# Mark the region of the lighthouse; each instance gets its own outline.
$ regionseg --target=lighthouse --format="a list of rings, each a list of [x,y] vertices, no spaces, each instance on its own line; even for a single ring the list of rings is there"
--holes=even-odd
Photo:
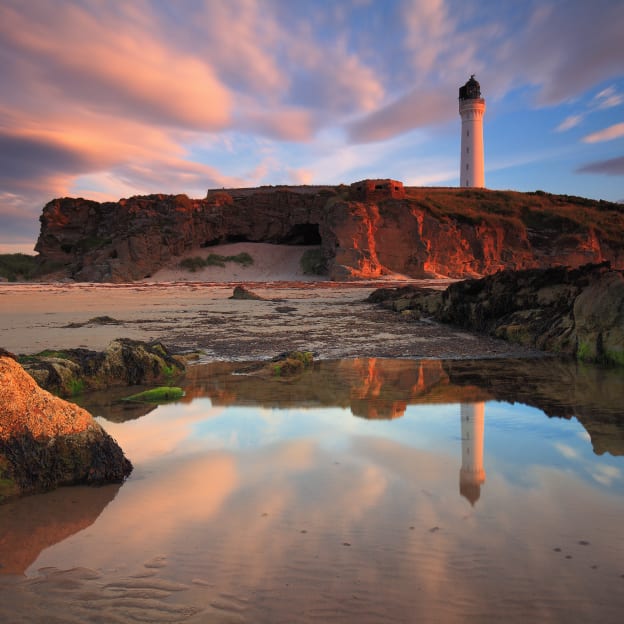
[[[461,424],[462,458],[462,463],[460,471],[460,494],[466,498],[473,506],[480,496],[482,486],[485,481],[485,472],[483,466],[483,454],[484,446],[483,442],[484,430],[484,402],[468,403],[461,404],[460,412]]]
[[[462,121],[461,132],[460,187],[474,187],[481,188],[485,187],[484,172],[483,121],[486,106],[485,101],[481,96],[480,86],[473,74],[465,85],[459,88],[459,112]]]

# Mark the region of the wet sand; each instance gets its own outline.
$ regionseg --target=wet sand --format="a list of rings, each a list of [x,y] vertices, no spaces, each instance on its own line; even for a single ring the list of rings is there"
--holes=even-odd
[[[317,359],[330,359],[360,357],[437,358],[475,358],[531,355],[531,351],[504,342],[472,334],[425,320],[415,322],[363,301],[376,287],[406,284],[402,282],[253,282],[246,285],[265,300],[230,300],[236,283],[214,283],[201,281],[123,284],[0,284],[0,346],[15,353],[28,354],[44,350],[83,347],[101,351],[112,339],[124,337],[142,340],[160,340],[176,352],[201,351],[203,361],[267,359],[287,350],[298,349],[316,352]],[[425,280],[413,283],[444,289],[449,282],[444,280]],[[88,321],[103,315],[115,320],[114,325]]]

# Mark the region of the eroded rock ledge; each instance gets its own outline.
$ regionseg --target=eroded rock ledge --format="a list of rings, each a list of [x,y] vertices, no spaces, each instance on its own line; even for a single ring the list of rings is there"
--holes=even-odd
[[[624,272],[611,269],[609,262],[572,269],[563,267],[517,271],[505,271],[480,279],[472,279],[452,284],[444,292],[408,287],[393,289],[380,289],[372,293],[368,300],[413,317],[429,316],[438,321],[490,335],[523,345],[548,351],[570,355],[584,361],[624,366]]]
[[[95,484],[123,481],[131,472],[132,465],[116,442],[108,435],[86,410],[52,395],[39,387],[36,383],[15,360],[7,355],[0,355],[0,501],[20,495],[53,489],[59,486],[82,483]]]
[[[150,195],[103,203],[77,198],[62,198],[51,201],[42,209],[40,234],[36,247],[41,274],[56,272],[54,276],[94,282],[127,282],[147,278],[164,266],[174,265],[185,252],[220,243],[240,241],[320,246],[320,265],[325,267],[330,280],[370,279],[397,272],[417,279],[441,275],[460,278],[487,275],[505,269],[520,269],[558,265],[578,266],[591,262],[611,261],[613,267],[624,268],[624,253],[621,243],[624,230],[624,210],[621,205],[568,196],[479,189],[435,188],[407,188],[399,195],[381,190],[363,194],[358,185],[315,187],[268,187],[210,192],[205,199],[191,199],[184,195]]]

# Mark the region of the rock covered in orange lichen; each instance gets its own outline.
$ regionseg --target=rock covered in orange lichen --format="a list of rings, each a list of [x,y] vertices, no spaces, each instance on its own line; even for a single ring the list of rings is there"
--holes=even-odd
[[[6,356],[0,356],[0,501],[8,497],[31,492],[48,490],[64,484],[120,482],[132,471],[132,466],[116,443],[101,427],[86,410],[52,395],[39,387],[15,360]]]

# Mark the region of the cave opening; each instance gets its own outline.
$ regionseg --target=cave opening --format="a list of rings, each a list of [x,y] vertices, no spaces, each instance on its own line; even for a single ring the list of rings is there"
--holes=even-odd
[[[199,246],[205,248],[223,244],[237,243],[242,242],[261,242],[286,245],[299,246],[321,246],[322,240],[318,223],[299,223],[290,227],[285,234],[272,236],[263,240],[251,239],[244,235],[229,235],[205,241]]]
[[[322,241],[318,223],[301,223],[293,225],[285,235],[275,242],[282,244],[293,245],[304,245],[308,246],[321,245]]]

